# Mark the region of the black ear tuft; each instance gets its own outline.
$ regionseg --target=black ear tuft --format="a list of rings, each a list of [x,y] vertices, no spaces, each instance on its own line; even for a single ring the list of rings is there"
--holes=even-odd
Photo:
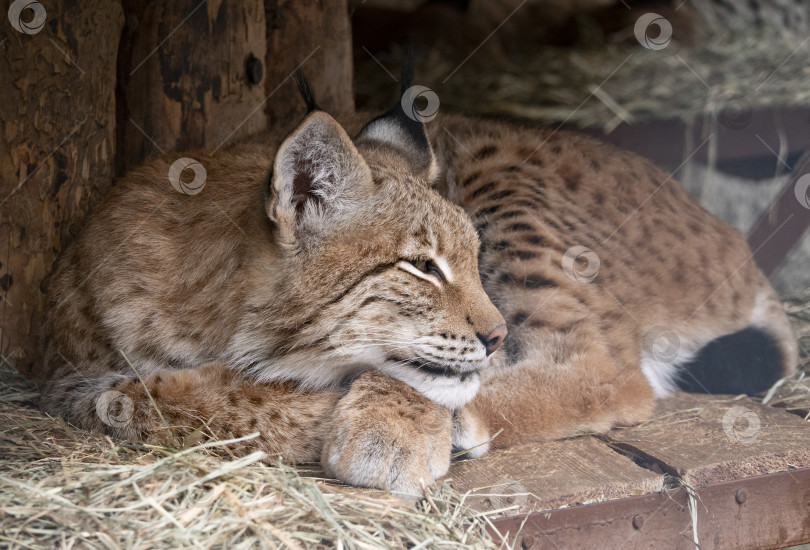
[[[396,149],[409,161],[414,173],[419,174],[423,173],[433,175],[435,162],[425,127],[424,122],[432,120],[438,107],[438,96],[431,90],[423,86],[413,86],[414,65],[412,52],[410,53],[402,69],[401,84],[401,99],[385,113],[369,122],[358,135],[355,141],[359,143],[365,142],[376,143]],[[426,111],[417,105],[415,101],[428,99],[429,108],[435,111],[426,115]]]
[[[294,76],[296,82],[300,93],[306,104],[308,114],[316,110],[321,110],[318,106],[310,85],[304,74],[300,69],[296,69]]]

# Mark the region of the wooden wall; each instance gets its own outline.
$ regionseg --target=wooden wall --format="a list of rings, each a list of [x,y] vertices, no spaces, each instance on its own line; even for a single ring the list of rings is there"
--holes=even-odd
[[[291,128],[304,109],[289,75],[299,65],[309,77],[321,105],[339,115],[353,110],[351,47],[346,0],[202,0],[149,1],[133,0],[39,0],[38,14],[28,8],[17,21],[3,19],[0,31],[0,199],[0,361],[30,373],[38,364],[38,333],[43,311],[46,279],[56,257],[81,228],[83,220],[113,183],[114,176],[164,151],[198,147],[217,148],[267,128]],[[8,13],[15,15],[11,0]]]

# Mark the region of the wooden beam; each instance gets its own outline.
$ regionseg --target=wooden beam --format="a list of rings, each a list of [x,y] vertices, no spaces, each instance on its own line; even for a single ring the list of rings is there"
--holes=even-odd
[[[690,499],[693,507],[698,539],[701,548],[745,550],[781,548],[810,542],[810,468],[711,485],[690,493],[684,488],[648,495],[494,521],[493,537],[498,541],[505,536],[516,548],[531,549],[556,548],[665,548],[675,550],[694,550],[696,546],[693,539],[693,517],[689,511]]]
[[[810,467],[810,425],[800,417],[780,409],[764,406],[754,399],[690,394],[678,394],[660,401],[654,420],[632,428],[614,430],[605,435],[610,443],[639,462],[677,477],[694,487],[791,469]]]
[[[118,0],[89,0],[81,2],[46,2],[29,4],[42,8],[42,26],[23,32],[4,20],[0,41],[0,122],[0,264],[0,360],[30,375],[39,361],[38,337],[45,305],[43,283],[57,255],[78,232],[86,215],[112,185],[116,145],[115,114],[116,51],[125,18]],[[36,19],[30,6],[20,14],[21,21],[32,23]],[[10,3],[3,3],[4,15]],[[17,6],[30,3],[14,2]]]
[[[758,265],[766,276],[771,276],[783,262],[810,226],[810,188],[804,184],[810,177],[810,154],[805,154],[796,165],[788,183],[778,196],[749,232],[748,241]]]
[[[783,107],[782,108],[758,109],[748,113],[709,115],[695,117],[689,124],[682,120],[673,119],[621,124],[606,135],[602,130],[592,128],[580,130],[621,147],[635,152],[663,166],[672,168],[679,165],[688,157],[704,163],[708,161],[709,147],[696,148],[714,132],[717,146],[715,153],[718,161],[736,160],[757,157],[771,157],[777,162],[776,152],[781,151],[784,139],[785,153],[810,150],[810,107]],[[691,150],[686,143],[692,143]]]
[[[641,468],[594,437],[587,436],[568,440],[543,442],[520,445],[490,453],[479,459],[459,461],[453,464],[447,477],[452,478],[454,487],[462,493],[471,492],[466,501],[473,508],[483,511],[505,509],[508,514],[524,514],[532,511],[552,509],[584,503],[624,497],[659,491],[663,485],[663,475]]]

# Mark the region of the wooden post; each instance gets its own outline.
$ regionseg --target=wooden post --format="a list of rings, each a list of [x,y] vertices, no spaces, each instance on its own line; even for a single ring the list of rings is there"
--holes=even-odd
[[[2,9],[13,13],[11,4],[29,5],[14,22],[4,19],[0,31],[0,157],[0,320],[0,360],[30,374],[39,356],[37,340],[44,305],[41,284],[57,255],[77,232],[85,216],[109,188],[112,179],[115,148],[115,76],[117,47],[124,19],[119,0],[86,0],[81,2],[6,2]]]
[[[266,128],[266,117],[260,106],[264,98],[265,15],[263,0],[244,0],[237,2],[186,0],[168,2],[125,0],[126,24],[119,60],[118,161],[118,174],[164,151],[202,147],[214,149]]]
[[[265,90],[267,99],[266,110],[271,126],[275,129],[289,130],[299,121],[305,112],[305,106],[290,75],[299,67],[307,77],[320,107],[337,118],[350,115],[354,112],[351,28],[346,0],[331,0],[324,2],[309,0],[267,0],[267,45],[266,62],[268,72]]]

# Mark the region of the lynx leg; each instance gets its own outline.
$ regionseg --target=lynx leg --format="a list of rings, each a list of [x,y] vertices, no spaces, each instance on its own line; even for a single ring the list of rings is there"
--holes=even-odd
[[[75,374],[56,378],[43,392],[43,408],[52,414],[60,414],[67,420],[83,428],[101,431],[122,439],[171,445],[197,428],[221,438],[243,436],[259,431],[260,436],[249,441],[243,451],[261,450],[290,462],[309,462],[318,460],[326,429],[340,395],[332,391],[300,392],[293,383],[269,383],[255,384],[221,363],[212,363],[198,368],[163,372],[149,376],[142,382],[133,376],[110,374],[92,377]]]
[[[479,456],[487,450],[486,440],[500,431],[490,444],[497,448],[528,441],[561,438],[589,432],[603,432],[617,425],[633,424],[648,418],[654,407],[654,395],[651,387],[639,370],[638,360],[629,359],[634,353],[629,349],[622,353],[593,319],[585,319],[561,328],[546,325],[529,333],[516,331],[520,343],[511,346],[526,346],[522,357],[513,364],[496,368],[484,383],[478,395],[461,413],[457,413],[453,438],[456,447],[462,449],[478,445],[471,455]]]

